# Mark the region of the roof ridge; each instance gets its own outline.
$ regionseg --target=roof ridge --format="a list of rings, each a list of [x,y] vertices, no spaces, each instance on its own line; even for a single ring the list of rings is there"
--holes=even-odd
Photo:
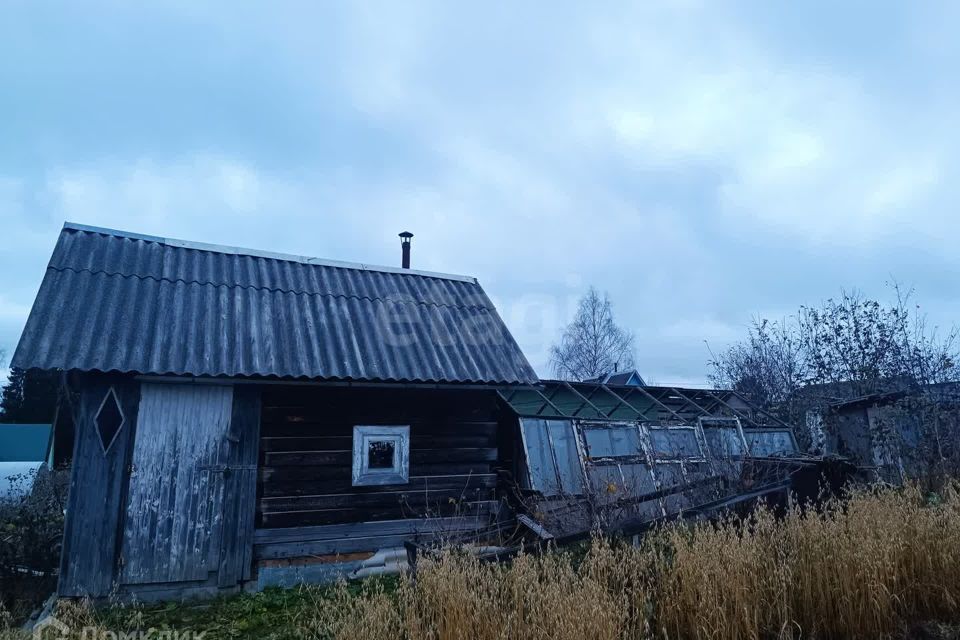
[[[491,312],[492,308],[486,305],[465,305],[441,303],[414,299],[411,295],[409,300],[392,300],[388,298],[367,296],[352,294],[344,294],[317,292],[276,287],[269,287],[244,284],[219,283],[210,281],[190,280],[180,278],[158,277],[153,275],[129,274],[117,271],[97,270],[86,268],[79,269],[68,266],[56,266],[50,265],[47,269],[58,272],[87,273],[93,275],[104,275],[109,277],[134,278],[142,281],[151,280],[158,282],[179,283],[191,285],[244,289],[320,297],[362,300],[373,302],[388,302],[392,301],[429,307]]]
[[[298,255],[192,241],[168,238],[76,223],[66,221],[63,226],[63,230],[78,231],[157,243],[165,246],[232,255],[240,255],[312,265],[412,276],[460,281],[474,284],[478,284],[476,277],[445,273],[341,261]]]

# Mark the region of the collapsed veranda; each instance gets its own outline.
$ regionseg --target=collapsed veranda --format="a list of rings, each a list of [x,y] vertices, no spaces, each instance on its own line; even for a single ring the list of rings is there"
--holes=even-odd
[[[400,268],[375,267],[159,238],[67,223],[59,237],[14,359],[13,366],[63,371],[64,393],[55,428],[76,433],[58,595],[102,598],[114,593],[147,600],[199,596],[395,570],[406,559],[404,544],[452,541],[488,550],[601,526],[624,531],[669,515],[739,499],[746,477],[753,497],[789,487],[789,471],[804,463],[790,426],[755,408],[737,393],[646,386],[634,375],[617,384],[540,381],[476,279]],[[404,237],[405,267],[409,264],[409,236]]]

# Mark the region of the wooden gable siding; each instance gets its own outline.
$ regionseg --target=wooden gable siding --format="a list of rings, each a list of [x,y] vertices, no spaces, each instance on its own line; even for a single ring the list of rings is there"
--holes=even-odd
[[[259,528],[278,528],[470,514],[487,508],[495,496],[497,451],[496,397],[493,392],[479,391],[391,389],[300,389],[264,390],[257,518]],[[410,425],[410,475],[408,484],[353,487],[351,474],[353,426],[358,425]]]

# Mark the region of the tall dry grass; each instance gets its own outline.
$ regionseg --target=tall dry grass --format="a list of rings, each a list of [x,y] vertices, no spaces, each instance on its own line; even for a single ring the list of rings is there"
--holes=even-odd
[[[421,563],[415,584],[402,579],[395,588],[382,582],[369,582],[360,590],[343,584],[332,590],[307,589],[292,610],[284,610],[284,623],[275,635],[291,637],[434,640],[676,638],[704,640],[779,638],[854,638],[909,637],[910,625],[923,621],[960,619],[960,494],[951,486],[933,503],[915,488],[860,493],[816,511],[795,509],[779,519],[762,508],[745,520],[665,528],[647,537],[639,548],[596,540],[582,554],[560,552],[522,556],[507,564],[489,564],[451,551]],[[98,619],[81,606],[69,605],[61,610],[75,629]],[[239,619],[234,630],[211,626],[209,637],[241,637]],[[133,610],[122,617],[135,627],[142,618]]]
[[[726,522],[716,526],[697,526],[691,533],[675,529],[664,532],[674,557],[658,561],[657,626],[668,636],[704,639],[778,637],[874,637],[891,634],[911,622],[956,617],[960,609],[960,501],[953,486],[938,505],[930,505],[916,488],[878,493],[862,492],[846,502],[833,502],[820,512],[795,510],[777,521],[768,510],[758,510],[744,523]]]
[[[582,560],[562,553],[520,557],[509,565],[492,565],[451,553],[422,565],[415,585],[403,583],[396,593],[375,592],[317,602],[315,612],[303,621],[302,631],[315,637],[353,638],[472,639],[688,638],[701,640],[780,638],[871,638],[898,635],[916,621],[955,619],[960,615],[960,497],[953,486],[933,505],[916,488],[860,493],[818,511],[795,509],[780,519],[762,508],[745,520],[666,528],[647,538],[639,549],[595,540]]]

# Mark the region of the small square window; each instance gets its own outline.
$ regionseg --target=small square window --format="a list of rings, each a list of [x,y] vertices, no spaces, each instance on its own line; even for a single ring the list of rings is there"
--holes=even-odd
[[[367,454],[368,456],[368,469],[393,469],[395,464],[396,444],[393,440],[372,440],[368,442]]]
[[[355,426],[353,434],[353,453],[352,482],[354,486],[407,484],[409,476],[409,426]]]

